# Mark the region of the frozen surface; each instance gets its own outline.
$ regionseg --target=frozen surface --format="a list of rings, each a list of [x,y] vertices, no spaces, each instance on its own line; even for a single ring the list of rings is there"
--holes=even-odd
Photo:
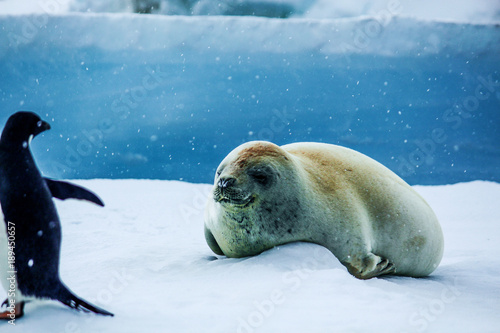
[[[418,1],[410,0],[338,0],[334,1],[328,0],[220,0],[216,1],[208,0],[63,0],[2,0],[0,4],[0,13],[61,13],[74,11],[87,12],[105,12],[109,13],[124,12],[132,13],[138,5],[142,8],[151,7],[153,13],[162,14],[187,15],[237,15],[235,14],[270,16],[284,13],[292,17],[319,18],[339,18],[365,16],[376,16],[389,9],[394,10],[396,14],[425,19],[481,23],[496,22],[500,21],[500,2],[492,0],[422,0]]]
[[[498,1],[482,0],[442,0],[438,1],[430,0],[422,0],[418,1],[410,0],[364,0],[356,1],[342,0],[338,1],[322,0],[314,1],[303,16],[314,18],[326,18],[353,17],[361,15],[368,15],[375,16],[390,8],[396,8],[399,14],[423,19],[456,21],[465,22],[493,22],[500,20],[500,4]]]
[[[79,295],[115,313],[115,318],[105,318],[74,312],[53,301],[26,305],[26,317],[15,322],[15,328],[4,322],[0,323],[0,332],[307,332],[497,332],[500,324],[500,260],[497,255],[500,250],[500,184],[488,182],[475,182],[444,186],[415,186],[434,209],[442,225],[445,237],[445,252],[441,265],[430,277],[419,279],[399,277],[378,278],[366,281],[354,279],[328,250],[313,244],[297,243],[279,247],[250,258],[236,259],[214,256],[206,244],[203,235],[203,208],[210,186],[171,181],[129,180],[92,180],[77,182],[99,193],[106,204],[104,208],[77,201],[57,201],[63,229],[61,273],[63,280]],[[0,298],[6,297],[4,291],[0,291]]]

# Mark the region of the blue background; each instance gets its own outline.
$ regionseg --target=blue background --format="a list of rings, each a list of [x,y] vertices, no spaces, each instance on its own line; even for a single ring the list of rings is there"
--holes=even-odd
[[[97,47],[62,47],[40,41],[36,43],[3,46],[0,64],[0,126],[16,110],[32,110],[52,124],[52,129],[33,141],[32,148],[43,173],[56,178],[149,178],[211,183],[218,163],[237,145],[250,140],[269,140],[279,145],[302,141],[315,141],[337,144],[357,150],[383,163],[411,184],[445,184],[474,180],[500,181],[500,82],[500,63],[498,55],[485,49],[468,52],[425,54],[405,54],[399,57],[357,53],[324,55],[320,51],[294,52],[226,52],[192,49],[187,45],[167,49],[163,52],[131,48],[107,50]],[[3,29],[0,37],[7,38],[8,31]]]

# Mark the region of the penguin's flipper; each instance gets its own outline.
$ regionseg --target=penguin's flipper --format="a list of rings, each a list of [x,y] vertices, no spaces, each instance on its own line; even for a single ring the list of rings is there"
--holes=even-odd
[[[9,308],[5,311],[0,313],[0,320],[8,320],[17,319],[23,316],[24,314],[24,307],[25,303],[26,302],[23,301],[16,303],[13,309]],[[7,303],[5,302],[1,305],[3,306]]]
[[[62,303],[71,308],[87,313],[91,312],[102,315],[107,316],[114,316],[114,314],[107,311],[91,304],[73,294],[66,287],[61,297],[58,300]]]
[[[44,178],[45,181],[53,197],[63,200],[71,198],[90,201],[100,206],[104,206],[104,204],[100,198],[96,195],[88,190],[82,187],[67,182],[52,180],[54,179]]]

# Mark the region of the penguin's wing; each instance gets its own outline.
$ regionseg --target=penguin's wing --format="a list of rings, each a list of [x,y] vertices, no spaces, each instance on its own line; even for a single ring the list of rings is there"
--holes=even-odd
[[[53,180],[48,178],[44,178],[45,181],[53,197],[63,200],[71,198],[90,201],[100,206],[104,206],[104,204],[98,196],[86,189],[82,187],[66,182]]]

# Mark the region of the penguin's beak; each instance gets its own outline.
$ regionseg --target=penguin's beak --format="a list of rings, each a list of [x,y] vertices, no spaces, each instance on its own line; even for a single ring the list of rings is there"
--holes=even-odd
[[[43,131],[50,130],[51,128],[50,124],[44,121],[42,121],[42,125]]]

